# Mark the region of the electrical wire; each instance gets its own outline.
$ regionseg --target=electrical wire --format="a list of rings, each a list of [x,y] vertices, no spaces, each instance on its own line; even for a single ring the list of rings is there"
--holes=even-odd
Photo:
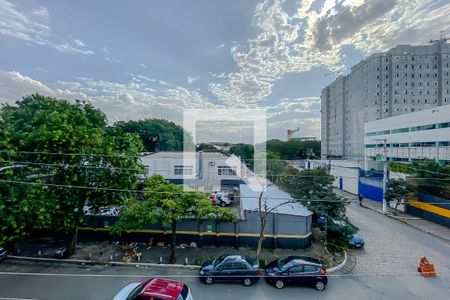
[[[20,184],[38,186],[44,186],[64,188],[95,190],[130,193],[138,193],[159,194],[182,195],[187,192],[174,193],[174,192],[151,191],[143,190],[123,189],[119,189],[104,187],[81,186],[79,185],[57,184],[37,182],[31,182],[12,180],[8,180],[0,179],[0,182],[14,184]],[[360,201],[357,199],[354,200],[348,199],[299,199],[284,197],[269,197],[265,196],[264,199],[281,200],[285,200],[295,202],[340,202],[350,203],[352,202],[357,203]],[[243,199],[255,199],[259,196],[236,196],[236,198]],[[418,201],[410,201],[404,204],[411,203],[425,203]],[[447,201],[442,203],[432,203],[435,204],[449,204]],[[201,191],[187,191],[194,193],[203,192]],[[338,197],[346,198],[342,196]]]

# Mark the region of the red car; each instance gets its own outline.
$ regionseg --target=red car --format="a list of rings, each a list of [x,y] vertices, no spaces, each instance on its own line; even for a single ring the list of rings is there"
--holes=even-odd
[[[182,282],[168,279],[153,278],[153,279],[148,280],[141,283],[132,283],[122,289],[112,300],[193,300],[192,294],[188,286]]]

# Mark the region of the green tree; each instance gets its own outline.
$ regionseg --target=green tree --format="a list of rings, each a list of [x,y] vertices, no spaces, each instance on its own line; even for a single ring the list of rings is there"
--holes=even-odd
[[[173,122],[162,119],[146,119],[144,120],[130,121],[126,122],[122,121],[117,122],[113,125],[119,130],[122,130],[123,132],[134,133],[138,134],[143,143],[145,151],[153,152],[158,151],[183,151],[183,142],[185,133],[182,127]],[[191,147],[193,143],[191,137],[188,133],[189,140],[185,142]]]
[[[316,218],[320,216],[325,216],[327,220],[327,224],[329,229],[335,232],[336,236],[343,241],[347,241],[355,232],[355,228],[349,221],[346,215],[346,207],[349,202],[343,198],[334,193],[332,184],[335,178],[328,174],[327,170],[323,168],[318,168],[310,170],[299,170],[291,167],[287,167],[285,173],[277,182],[280,186],[288,192],[298,201],[312,211]]]
[[[403,179],[397,179],[393,180],[389,180],[387,183],[385,196],[386,200],[395,202],[395,209],[394,214],[397,214],[398,205],[403,203],[414,195],[414,188]]]
[[[206,143],[201,143],[197,145],[196,146],[196,151],[217,151],[217,150],[213,145]]]
[[[141,200],[132,199],[127,202],[125,208],[121,210],[120,216],[118,220],[111,230],[112,234],[119,235],[128,230],[133,229],[140,229],[150,224],[160,224],[171,230],[171,244],[170,263],[176,263],[176,258],[175,254],[176,248],[177,221],[184,218],[211,219],[233,221],[237,220],[235,216],[228,208],[221,208],[211,205],[210,201],[203,193],[194,191],[185,191],[182,185],[172,184],[159,175],[155,174],[144,182]]]
[[[87,204],[98,207],[103,205],[121,203],[133,194],[112,191],[109,189],[135,189],[137,182],[137,175],[142,172],[138,164],[139,155],[142,145],[137,136],[107,127],[107,120],[103,113],[88,103],[79,101],[75,104],[35,94],[18,101],[16,106],[4,106],[0,116],[4,123],[8,140],[16,152],[11,159],[36,168],[33,178],[37,179],[33,186],[45,186],[45,198],[48,203],[43,206],[51,214],[51,224],[45,225],[66,236],[66,256],[70,256],[74,253],[78,228],[83,219],[82,207]],[[16,201],[22,202],[26,196],[17,194]]]
[[[432,160],[422,160],[420,161],[416,161],[412,163],[398,163],[390,162],[389,167],[391,171],[404,173],[412,176],[413,179],[407,178],[407,181],[410,186],[419,193],[428,194],[448,199],[450,199],[450,186],[447,181],[450,180],[450,165],[444,165]]]
[[[278,154],[271,152],[265,152],[263,153],[258,153],[254,156],[256,160],[265,160],[265,169],[263,170],[264,164],[256,165],[254,171],[257,175],[261,176],[266,173],[266,178],[273,183],[276,183],[278,179],[284,171],[286,164],[283,160],[281,160]]]
[[[268,152],[273,152],[277,154],[281,159],[288,160],[304,159],[309,158],[320,157],[320,141],[302,141],[294,139],[290,141],[282,141],[273,139],[266,142],[266,148]]]
[[[254,163],[254,149],[253,145],[246,144],[242,143],[239,143],[232,146],[231,147],[229,152],[234,155],[239,156],[244,163],[251,169],[253,169]]]

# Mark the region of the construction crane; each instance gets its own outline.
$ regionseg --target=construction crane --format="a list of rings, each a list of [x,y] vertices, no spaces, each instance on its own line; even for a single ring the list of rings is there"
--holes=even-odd
[[[293,130],[292,129],[288,129],[287,132],[287,137],[288,141],[292,140],[292,137],[293,133],[298,132],[299,130],[299,128]]]

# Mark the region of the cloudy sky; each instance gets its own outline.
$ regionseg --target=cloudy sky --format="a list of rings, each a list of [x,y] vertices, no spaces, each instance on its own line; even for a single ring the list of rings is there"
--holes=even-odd
[[[169,119],[181,124],[183,108],[266,108],[268,116],[268,138],[285,139],[287,128],[300,128],[299,136],[320,136],[320,91],[339,74],[347,72],[349,67],[374,52],[388,49],[398,44],[422,44],[439,37],[439,30],[449,29],[450,0],[266,0],[184,0],[120,1],[0,0],[0,101],[12,103],[25,95],[36,92],[66,99],[87,99],[106,113],[110,121],[155,117]]]

